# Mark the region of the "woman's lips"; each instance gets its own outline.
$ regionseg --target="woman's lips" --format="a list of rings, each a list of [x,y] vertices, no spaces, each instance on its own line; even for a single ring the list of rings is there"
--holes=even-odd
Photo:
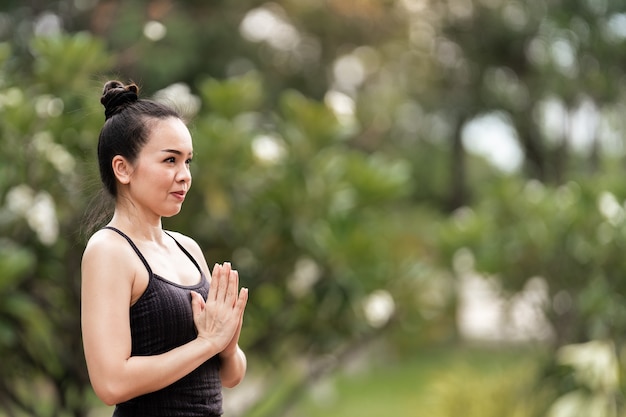
[[[175,196],[177,199],[181,200],[181,201],[185,199],[186,192],[184,191],[178,191],[170,193]]]

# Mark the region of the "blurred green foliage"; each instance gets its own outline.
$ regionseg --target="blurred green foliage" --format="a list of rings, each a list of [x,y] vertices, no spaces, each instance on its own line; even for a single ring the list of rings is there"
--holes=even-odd
[[[139,83],[145,96],[165,97],[187,116],[194,139],[193,186],[181,215],[164,221],[165,226],[194,236],[205,250],[209,263],[232,260],[252,294],[241,341],[252,362],[268,371],[258,402],[249,406],[258,415],[278,415],[312,383],[337,366],[350,352],[384,336],[396,353],[407,354],[422,346],[458,341],[456,327],[458,279],[468,272],[496,277],[506,299],[525,289],[531,278],[541,277],[547,290],[544,311],[554,334],[549,349],[599,339],[615,347],[619,387],[613,394],[616,413],[623,413],[625,308],[624,304],[625,188],[621,176],[624,154],[624,42],[622,2],[460,1],[259,2],[83,1],[60,0],[53,2],[5,2],[0,8],[0,298],[0,402],[8,415],[86,415],[94,403],[81,353],[79,284],[85,213],[103,208],[88,204],[99,187],[95,164],[95,142],[104,117],[98,99],[103,82],[111,77]],[[467,125],[486,115],[496,115],[515,135],[497,138],[520,152],[521,166],[498,167],[473,146],[495,130],[494,125],[483,124],[477,137],[467,137]],[[542,383],[554,401],[578,389],[568,368],[554,355],[544,363]],[[486,395],[508,395],[507,387],[495,378]],[[458,254],[471,253],[472,264],[459,269]],[[32,388],[43,394],[35,405]]]
[[[623,185],[615,186],[605,179],[595,177],[591,180],[582,178],[556,187],[546,186],[535,180],[523,182],[513,180],[499,181],[483,188],[480,203],[473,208],[459,209],[443,227],[441,235],[448,259],[452,260],[459,246],[469,248],[474,256],[476,270],[507,278],[501,280],[505,292],[512,294],[521,291],[531,277],[543,277],[548,283],[550,305],[545,307],[554,328],[557,345],[594,339],[623,340],[623,334],[626,329],[625,282],[621,276],[626,267],[623,255],[626,233],[624,225]]]
[[[291,410],[289,416],[314,417],[327,415],[331,412],[337,415],[357,415],[365,417],[372,417],[387,413],[400,417],[421,416],[447,417],[460,415],[493,417],[510,416],[541,416],[549,407],[550,394],[534,388],[537,370],[542,360],[542,354],[534,349],[468,347],[421,348],[419,355],[413,355],[409,358],[390,358],[386,356],[377,356],[366,366],[358,356],[351,358],[350,365],[326,380],[317,384],[306,393],[305,399]]]

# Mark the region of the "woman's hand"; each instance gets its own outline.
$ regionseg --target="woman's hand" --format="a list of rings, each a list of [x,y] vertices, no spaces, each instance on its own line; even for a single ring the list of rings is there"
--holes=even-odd
[[[231,269],[230,262],[223,265],[216,264],[212,272],[211,284],[206,303],[201,295],[192,290],[192,309],[196,328],[198,333],[198,337],[207,341],[219,352],[228,351],[236,351],[237,343],[241,329],[244,312],[248,297],[248,288],[239,288],[238,272]]]

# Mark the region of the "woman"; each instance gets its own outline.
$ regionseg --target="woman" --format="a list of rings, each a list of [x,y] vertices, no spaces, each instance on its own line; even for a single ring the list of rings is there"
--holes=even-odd
[[[163,230],[160,219],[178,214],[191,184],[190,164],[193,152],[189,130],[174,110],[156,102],[137,98],[137,86],[110,81],[105,84],[101,102],[105,108],[105,122],[99,137],[98,152],[100,175],[105,188],[115,201],[114,213],[107,226],[94,233],[88,241],[82,260],[82,327],[85,356],[92,385],[99,398],[109,405],[117,404],[113,416],[218,416],[222,414],[222,386],[233,387],[241,381],[246,371],[246,358],[238,343],[248,292],[246,288],[239,290],[238,273],[227,263],[215,265],[211,274],[200,248],[194,240],[182,234]]]

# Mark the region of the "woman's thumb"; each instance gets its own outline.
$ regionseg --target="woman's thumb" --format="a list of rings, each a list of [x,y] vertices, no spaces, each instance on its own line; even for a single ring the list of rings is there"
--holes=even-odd
[[[192,312],[194,316],[196,316],[202,312],[204,308],[204,301],[201,295],[195,291],[191,291],[191,296]]]

